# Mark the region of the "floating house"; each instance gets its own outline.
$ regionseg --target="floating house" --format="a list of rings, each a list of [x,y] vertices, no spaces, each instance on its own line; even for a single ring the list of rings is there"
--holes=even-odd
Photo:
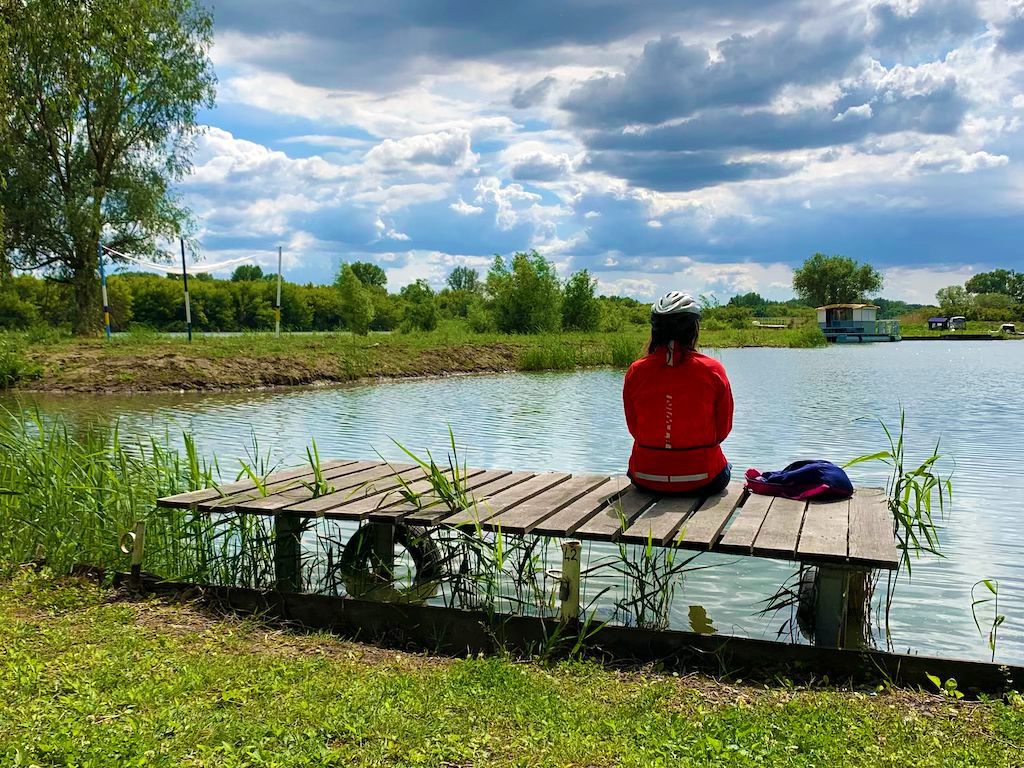
[[[900,324],[898,320],[878,320],[877,315],[879,307],[868,304],[831,304],[817,308],[817,321],[828,341],[839,343],[852,343],[901,340]]]

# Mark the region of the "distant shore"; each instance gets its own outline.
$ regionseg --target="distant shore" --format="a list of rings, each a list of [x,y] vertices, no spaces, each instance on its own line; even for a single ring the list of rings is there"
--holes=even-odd
[[[624,367],[642,355],[648,329],[638,326],[612,332],[517,335],[471,333],[459,326],[447,326],[431,332],[373,334],[363,337],[346,334],[248,334],[227,336],[197,335],[191,344],[182,336],[150,333],[119,335],[109,342],[104,339],[73,339],[62,335],[36,339],[29,334],[8,334],[4,339],[9,355],[17,355],[22,364],[9,382],[11,391],[65,393],[118,393],[188,391],[224,391],[492,372],[563,370],[600,367]],[[824,344],[817,329],[744,329],[702,330],[701,345],[706,348],[773,347],[810,347]]]

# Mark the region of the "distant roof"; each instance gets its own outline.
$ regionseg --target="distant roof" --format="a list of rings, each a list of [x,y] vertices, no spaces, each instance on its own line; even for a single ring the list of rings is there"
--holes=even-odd
[[[831,304],[815,308],[818,310],[837,309],[843,308],[846,309],[860,309],[867,308],[880,309],[879,306],[868,304],[839,303],[841,304]]]
[[[928,323],[937,322],[947,322],[949,318],[943,317],[932,317],[928,318]]]

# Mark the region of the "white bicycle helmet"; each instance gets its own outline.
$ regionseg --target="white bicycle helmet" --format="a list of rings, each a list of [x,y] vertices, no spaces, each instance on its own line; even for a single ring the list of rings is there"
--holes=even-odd
[[[701,310],[700,305],[688,294],[678,291],[671,291],[659,299],[652,305],[651,312],[652,316],[663,316],[687,313],[700,316]]]

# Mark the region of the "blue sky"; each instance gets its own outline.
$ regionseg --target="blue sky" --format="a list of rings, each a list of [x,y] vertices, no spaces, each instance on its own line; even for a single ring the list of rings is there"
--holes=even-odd
[[[841,253],[873,263],[885,276],[884,296],[927,303],[938,289],[993,267],[1024,268],[1024,1],[984,0],[713,0],[626,2],[587,0],[503,3],[420,0],[357,2],[225,0],[214,5],[217,106],[202,115],[192,173],[177,190],[196,216],[198,243],[207,261],[251,255],[271,267],[281,244],[290,280],[328,282],[341,261],[370,260],[386,268],[391,290],[421,277],[440,287],[453,266],[470,265],[484,272],[495,254],[535,248],[555,262],[562,276],[585,267],[598,277],[601,291],[650,298],[673,288],[727,298],[752,289],[776,299],[791,296],[791,270],[814,251]]]

